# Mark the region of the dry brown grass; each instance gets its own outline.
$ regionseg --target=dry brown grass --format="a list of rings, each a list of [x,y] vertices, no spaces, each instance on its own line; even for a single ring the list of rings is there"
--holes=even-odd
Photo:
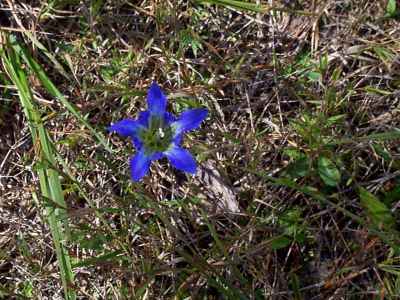
[[[112,135],[110,142],[117,151],[113,157],[96,143],[92,136],[54,100],[31,74],[31,85],[58,150],[78,182],[62,177],[73,238],[70,244],[70,256],[88,264],[76,268],[76,291],[81,299],[185,299],[237,299],[236,291],[251,299],[344,299],[397,298],[400,285],[397,252],[374,234],[369,234],[369,218],[361,207],[357,188],[362,186],[386,201],[394,216],[398,217],[400,179],[399,142],[391,137],[375,140],[364,136],[391,131],[400,127],[399,109],[400,27],[396,19],[384,18],[386,1],[271,1],[285,10],[256,14],[215,6],[202,6],[186,1],[106,1],[97,9],[87,1],[59,1],[52,7],[44,1],[7,1],[0,3],[1,31],[15,34],[45,68],[54,83],[99,131],[118,119],[136,116],[145,106],[144,92],[153,79],[161,84],[169,96],[171,109],[177,113],[192,102],[209,108],[210,117],[200,132],[187,137],[185,144],[196,154],[201,166],[198,176],[191,178],[174,170],[163,161],[154,164],[149,175],[139,185],[129,182],[127,161],[132,149],[128,142]],[[62,293],[51,237],[41,213],[43,198],[35,202],[31,192],[37,192],[38,179],[32,166],[35,158],[29,132],[15,92],[3,71],[0,76],[3,91],[0,104],[0,294],[7,298],[59,299]],[[314,159],[324,152],[336,159],[342,175],[342,183],[334,188],[326,187],[316,171],[294,180],[299,186],[315,188],[336,204],[363,218],[361,225],[332,206],[323,204],[301,191],[271,184],[260,173],[281,178],[292,160],[285,154],[288,149],[302,151]],[[314,148],[292,123],[304,119],[306,115],[319,120],[314,127],[329,141]],[[184,35],[191,35],[203,45],[196,53],[185,42]],[[327,59],[325,71],[319,81],[312,79],[320,60]],[[283,235],[291,240],[284,248],[274,246],[274,240]],[[324,128],[327,118],[344,114],[342,121]],[[227,199],[239,207],[232,212],[220,207]],[[87,260],[118,250],[112,259]],[[38,45],[38,40],[60,64],[55,64]],[[94,214],[95,210],[101,213],[108,227]],[[348,142],[331,146],[327,144],[343,139]],[[394,273],[386,272],[382,265],[394,268]],[[76,182],[86,194],[87,200],[76,187]]]

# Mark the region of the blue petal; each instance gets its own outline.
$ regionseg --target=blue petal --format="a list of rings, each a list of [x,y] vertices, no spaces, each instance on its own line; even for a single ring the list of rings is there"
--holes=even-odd
[[[143,129],[144,129],[148,128],[149,124],[149,120],[150,114],[148,111],[144,111],[140,112],[137,122],[137,123],[141,125]],[[131,135],[134,146],[138,149],[136,150],[141,150],[143,143],[141,139],[137,133],[136,135],[132,136]]]
[[[139,138],[135,136],[133,136],[132,139],[133,144],[139,152],[142,149],[143,145],[143,143],[140,138]]]
[[[157,83],[153,82],[148,91],[147,101],[148,103],[148,109],[149,111],[152,115],[163,116],[165,112],[167,103],[167,99],[160,88],[157,84]]]
[[[173,138],[173,143],[178,146],[181,144],[182,138],[182,134],[176,134]]]
[[[148,128],[149,124],[148,120],[149,122],[150,112],[148,111],[144,111],[140,112],[137,122],[139,124],[146,128]]]
[[[196,163],[194,159],[190,153],[186,150],[176,145],[173,145],[170,149],[165,152],[164,153],[174,167],[182,171],[194,174],[196,173]]]
[[[130,163],[131,175],[132,180],[136,182],[140,180],[141,178],[147,174],[150,166],[151,160],[151,156],[146,155],[144,151],[139,151],[135,156],[130,159]]]
[[[164,117],[164,125],[169,125],[174,122],[176,121],[176,117],[172,114],[168,112],[165,112]]]
[[[175,129],[175,135],[179,134],[183,132],[192,130],[197,128],[200,124],[206,117],[208,113],[208,111],[209,110],[200,108],[201,109],[193,109],[185,111],[180,115],[179,119],[172,124],[172,125]]]
[[[152,161],[161,159],[163,157],[163,153],[161,152],[155,152],[151,155],[151,159]]]
[[[119,134],[124,137],[137,135],[138,130],[142,129],[142,125],[138,122],[134,120],[130,119],[124,119],[108,127],[108,131],[112,132],[113,131],[117,132]]]

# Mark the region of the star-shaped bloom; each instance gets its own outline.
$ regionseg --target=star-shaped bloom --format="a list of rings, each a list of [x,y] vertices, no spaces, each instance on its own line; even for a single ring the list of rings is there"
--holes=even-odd
[[[157,160],[163,157],[167,157],[171,164],[176,168],[182,171],[194,174],[196,173],[196,163],[191,154],[180,146],[183,134],[188,131],[196,129],[206,117],[208,113],[207,109],[190,109],[185,111],[177,118],[172,114],[166,111],[167,99],[163,92],[157,84],[153,82],[148,91],[147,100],[148,110],[140,113],[137,120],[129,119],[124,119],[110,126],[108,130],[119,134],[124,137],[130,137],[135,145],[137,152],[130,160],[131,177],[133,181],[138,181],[147,174],[152,161]]]

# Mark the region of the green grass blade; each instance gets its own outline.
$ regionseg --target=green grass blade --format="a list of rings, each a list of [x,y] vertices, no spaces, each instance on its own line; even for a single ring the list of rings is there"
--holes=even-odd
[[[201,0],[200,3],[206,3],[220,5],[234,8],[242,10],[257,12],[265,12],[268,10],[267,7],[257,4],[244,1],[232,0]]]
[[[55,162],[51,146],[51,141],[43,124],[41,117],[34,104],[26,73],[21,65],[21,61],[11,47],[7,47],[7,52],[1,52],[1,58],[13,84],[17,87],[19,98],[29,125],[38,161],[37,166],[37,172],[39,177],[42,196],[48,198],[60,206],[57,207],[46,205],[46,216],[50,229],[55,247],[57,258],[66,299],[76,299],[75,291],[71,288],[74,276],[72,271],[69,254],[65,246],[65,233],[67,229],[65,210],[60,208],[65,206],[60,180],[57,172],[48,166],[48,162]]]
[[[28,37],[37,48],[41,50],[44,54],[54,65],[54,66],[59,72],[61,74],[68,80],[71,80],[71,78],[65,70],[63,66],[59,63],[55,56],[29,31],[24,31],[23,33]]]
[[[216,244],[216,245],[223,256],[230,259],[227,259],[231,268],[236,276],[241,282],[243,284],[247,283],[247,281],[241,273],[230,256],[223,243],[219,237],[217,232],[215,228],[208,218],[206,213],[201,208],[201,214],[207,226],[210,233]]]
[[[87,128],[88,128],[92,135],[96,137],[99,142],[103,145],[105,149],[111,153],[113,152],[106,141],[103,135],[95,130],[85,119],[80,113],[62,94],[52,82],[48,77],[41,66],[28,54],[26,50],[13,40],[11,42],[15,52],[19,54],[36,75],[43,85],[46,90],[54,97],[60,101],[63,106]]]
[[[366,142],[377,141],[387,141],[400,140],[400,129],[395,129],[390,131],[379,133],[374,133],[366,136],[349,138],[343,138],[336,141],[330,142],[329,145],[336,145],[349,144]]]
[[[228,7],[239,10],[260,13],[267,13],[270,11],[277,11],[289,13],[293,13],[298,15],[313,16],[317,16],[315,13],[307,11],[297,10],[293,10],[289,8],[283,7],[279,7],[267,5],[262,5],[245,1],[233,0],[196,0],[195,2],[202,4],[213,4]]]

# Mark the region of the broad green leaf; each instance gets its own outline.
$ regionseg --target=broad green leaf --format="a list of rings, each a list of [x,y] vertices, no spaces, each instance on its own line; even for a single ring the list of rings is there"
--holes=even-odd
[[[388,17],[392,17],[396,15],[396,8],[397,10],[396,0],[388,0],[386,8],[386,14]]]
[[[321,156],[318,161],[318,172],[321,178],[324,182],[327,185],[332,186],[336,186],[340,182],[341,176],[339,171],[335,164],[329,159],[325,156]]]
[[[367,214],[370,218],[373,223],[378,226],[383,226],[389,228],[394,225],[395,221],[390,211],[385,204],[380,201],[377,197],[363,188],[359,188],[359,192],[361,203]]]
[[[273,239],[270,244],[272,249],[274,250],[278,250],[284,248],[285,248],[291,244],[292,240],[289,238],[283,235]]]
[[[328,118],[326,122],[327,127],[328,126],[331,126],[339,122],[344,120],[346,116],[346,114],[341,114],[339,115],[333,116]]]
[[[295,160],[305,156],[305,154],[301,151],[295,148],[288,148],[284,149],[283,153],[292,159],[294,159]]]
[[[311,80],[312,81],[316,82],[321,81],[322,77],[321,73],[313,71],[309,71],[311,72],[306,73],[307,78]]]
[[[291,163],[290,163],[286,169],[286,173],[292,178],[297,178],[306,176],[309,173],[310,165],[308,157],[304,156],[303,156]]]
[[[376,153],[386,161],[384,162],[390,162],[392,161],[392,157],[390,153],[381,145],[377,143],[373,143],[372,146]]]

